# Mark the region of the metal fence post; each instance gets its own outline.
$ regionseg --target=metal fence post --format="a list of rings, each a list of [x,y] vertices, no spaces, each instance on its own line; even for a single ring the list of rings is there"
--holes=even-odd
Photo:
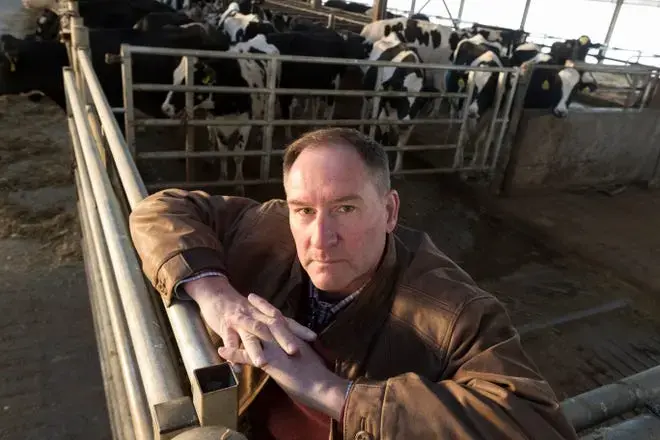
[[[191,57],[185,55],[183,59],[185,70],[185,85],[190,86],[194,85],[194,62],[191,62]],[[195,110],[194,105],[194,92],[188,90],[185,94],[185,102],[186,120],[190,120],[194,119]],[[187,153],[191,153],[195,151],[195,126],[187,126],[186,133],[185,148]],[[186,175],[186,182],[190,182],[195,180],[195,173],[192,158],[186,157],[185,161]]]
[[[518,154],[518,149],[515,143],[520,123],[523,113],[525,100],[530,80],[533,74],[534,66],[532,65],[514,74],[513,81],[507,105],[508,126],[502,126],[498,142],[497,151],[495,159],[500,164],[499,169],[494,169],[491,184],[491,191],[495,193],[501,193],[508,194],[510,190],[510,184],[513,176],[512,171],[517,162]]]
[[[268,123],[263,130],[264,136],[262,150],[264,154],[261,159],[261,169],[260,178],[265,181],[269,179],[270,173],[270,166],[272,150],[272,142],[274,127],[272,123],[275,117],[277,97],[276,90],[278,83],[280,61],[272,57],[268,64],[267,87],[269,91],[266,108],[266,120]]]
[[[120,48],[121,70],[122,76],[124,115],[124,128],[126,143],[133,160],[137,161],[136,152],[135,123],[134,102],[132,70],[132,54],[129,45],[122,44]]]
[[[374,139],[377,125],[377,119],[379,115],[381,96],[374,96],[372,101],[371,118],[373,121],[370,126],[370,137]],[[375,86],[376,90],[379,90],[379,86],[382,82],[383,68],[378,65],[376,75]]]
[[[470,71],[468,75],[467,88],[467,95],[463,103],[463,112],[461,120],[461,125],[457,142],[453,165],[453,168],[456,169],[463,166],[464,156],[464,147],[466,136],[469,114],[469,107],[473,97],[475,85],[474,80],[475,71]]]
[[[328,14],[327,28],[332,29],[336,28],[335,27],[336,15],[333,13],[329,13],[331,14]]]
[[[496,124],[500,111],[502,101],[505,90],[506,80],[508,76],[505,72],[500,72],[498,75],[498,79],[495,102],[493,108],[493,112],[489,126],[486,141],[483,147],[482,155],[480,163],[480,166],[485,167],[493,138]],[[470,167],[474,167],[479,154],[475,154],[472,159]]]

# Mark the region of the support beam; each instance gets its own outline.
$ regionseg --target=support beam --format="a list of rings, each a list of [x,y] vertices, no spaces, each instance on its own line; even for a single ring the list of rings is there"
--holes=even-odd
[[[465,0],[460,0],[459,8],[456,21],[457,25],[462,21],[462,19],[464,8]]]
[[[520,26],[519,30],[524,30],[524,26],[525,26],[527,19],[532,0],[526,0],[526,1],[522,17]]]
[[[625,0],[617,0],[609,26],[605,39],[603,43],[603,47],[599,51],[598,57],[599,55],[598,63],[602,64],[603,59],[601,58],[604,57],[609,45],[615,29],[619,14]]]
[[[387,0],[375,0],[373,5],[372,12],[372,21],[378,21],[384,19],[386,15],[387,4]]]
[[[413,16],[415,13],[416,0],[411,0],[411,5],[409,14],[409,18]]]

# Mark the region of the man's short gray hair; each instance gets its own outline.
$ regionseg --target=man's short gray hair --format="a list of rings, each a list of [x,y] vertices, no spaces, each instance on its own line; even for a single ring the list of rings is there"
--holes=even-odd
[[[347,146],[352,148],[358,153],[367,169],[373,178],[378,189],[384,193],[390,190],[391,186],[388,156],[382,145],[357,130],[348,128],[326,128],[308,132],[293,142],[286,148],[283,159],[283,175],[287,175],[299,155],[306,149],[330,144]]]

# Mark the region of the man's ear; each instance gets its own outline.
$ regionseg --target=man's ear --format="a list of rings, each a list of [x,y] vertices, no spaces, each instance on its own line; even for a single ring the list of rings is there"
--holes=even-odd
[[[387,193],[386,198],[387,222],[387,232],[390,233],[396,228],[398,222],[398,218],[400,206],[400,201],[399,196],[397,191],[392,189]]]

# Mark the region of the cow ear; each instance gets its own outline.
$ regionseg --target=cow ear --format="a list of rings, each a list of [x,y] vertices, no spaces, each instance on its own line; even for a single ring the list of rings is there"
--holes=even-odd
[[[207,85],[214,83],[215,83],[215,71],[210,66],[206,65],[204,65],[203,70],[202,84]]]
[[[590,39],[588,36],[584,35],[578,39],[579,44],[582,46],[588,45],[590,43]]]
[[[2,35],[0,38],[0,50],[8,61],[10,66],[10,71],[13,72],[16,70],[16,64],[18,60],[20,40],[10,35]]]

